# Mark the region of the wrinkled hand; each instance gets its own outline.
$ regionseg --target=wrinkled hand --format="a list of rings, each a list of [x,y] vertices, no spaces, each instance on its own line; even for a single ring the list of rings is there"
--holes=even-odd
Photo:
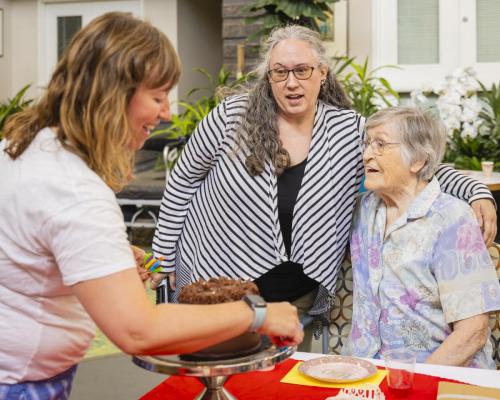
[[[299,321],[296,307],[287,302],[282,302],[278,303],[267,303],[267,312],[265,321],[259,332],[269,336],[273,342],[280,346],[283,345],[297,345],[301,343],[304,335],[302,327]]]
[[[495,238],[497,230],[497,216],[495,207],[492,201],[488,199],[480,199],[471,203],[471,207],[472,207],[480,226],[483,233],[483,238],[487,247],[489,247],[493,242]]]
[[[131,248],[133,253],[136,264],[137,271],[140,277],[143,282],[147,280],[150,276],[150,274],[144,267],[144,259],[145,251],[138,247],[133,245],[130,245]]]

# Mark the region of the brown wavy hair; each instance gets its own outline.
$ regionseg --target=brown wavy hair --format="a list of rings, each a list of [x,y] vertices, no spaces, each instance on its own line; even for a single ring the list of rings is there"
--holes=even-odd
[[[130,146],[133,136],[127,117],[127,107],[137,88],[142,85],[148,88],[158,88],[165,85],[174,86],[180,77],[180,61],[169,39],[160,31],[149,23],[125,13],[111,12],[96,18],[75,35],[59,61],[44,94],[36,104],[15,115],[7,122],[4,132],[7,143],[5,151],[13,159],[19,157],[31,143],[38,132],[45,127],[55,127],[58,139],[65,148],[76,154],[115,191],[120,191],[132,176],[134,152]]]
[[[272,162],[276,175],[280,176],[289,165],[289,155],[279,139],[277,124],[277,106],[267,74],[271,53],[274,47],[280,42],[287,39],[295,39],[307,42],[317,55],[319,63],[323,65],[328,65],[328,60],[325,49],[318,33],[308,28],[296,25],[275,28],[271,33],[261,48],[260,62],[251,74],[257,78],[239,91],[248,93],[248,101],[247,110],[242,119],[237,139],[238,146],[247,150],[245,164],[250,175],[255,176],[261,174],[267,161]],[[342,109],[348,109],[352,106],[343,88],[329,68],[325,83],[320,87],[319,100]]]

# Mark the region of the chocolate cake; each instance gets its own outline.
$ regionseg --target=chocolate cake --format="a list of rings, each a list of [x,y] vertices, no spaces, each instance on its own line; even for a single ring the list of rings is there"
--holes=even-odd
[[[259,291],[255,283],[245,280],[221,277],[219,278],[210,278],[208,281],[204,280],[197,281],[182,288],[178,299],[180,303],[191,304],[216,304],[241,300],[246,294],[259,294]],[[183,355],[183,358],[191,360],[219,360],[239,357],[247,355],[257,351],[261,346],[261,339],[259,333],[249,332],[246,333],[218,344],[208,347],[197,352]]]

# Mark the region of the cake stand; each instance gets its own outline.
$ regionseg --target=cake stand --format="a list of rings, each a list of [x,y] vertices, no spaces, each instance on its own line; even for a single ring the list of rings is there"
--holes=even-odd
[[[202,382],[205,387],[201,393],[196,397],[196,400],[236,400],[236,398],[230,393],[223,386],[228,377],[232,375],[271,367],[283,360],[289,357],[296,351],[296,347],[288,346],[278,347],[272,344],[267,340],[263,340],[262,346],[256,353],[243,357],[213,361],[189,361],[181,359],[179,355],[151,356],[135,356],[131,359],[136,365],[150,371],[172,375],[180,375],[196,377]]]

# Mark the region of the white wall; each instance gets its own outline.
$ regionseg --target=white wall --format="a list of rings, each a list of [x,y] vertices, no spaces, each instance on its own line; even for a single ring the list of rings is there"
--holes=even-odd
[[[0,0],[0,6],[3,10],[3,57],[0,57],[0,101],[5,100],[5,98],[10,97],[11,91],[11,82],[10,78],[11,72],[11,56],[10,36],[7,34],[10,30],[10,2],[4,0]]]
[[[194,72],[192,68],[201,67],[207,69],[214,77],[222,64],[222,41],[221,37],[222,21],[221,0],[141,0],[143,17],[164,32],[169,38],[180,55],[183,66],[183,72],[179,85],[172,90],[170,100],[174,102],[185,95],[192,87],[207,86],[207,81],[201,74]],[[80,0],[0,0],[0,8],[4,9],[5,56],[0,58],[0,99],[11,97],[26,84],[31,83],[33,88],[27,93],[27,97],[37,97],[42,89],[37,87],[40,75],[38,61],[40,41],[39,12],[45,3],[76,2]],[[177,107],[173,104],[173,111],[177,112]]]
[[[372,12],[371,10],[372,4],[371,0],[349,0],[349,14],[348,21],[349,25],[348,44],[348,53],[349,57],[355,56],[359,62],[371,54],[371,33],[372,27],[371,18]]]
[[[28,98],[37,96],[37,91],[36,87],[38,76],[38,21],[37,0],[16,0],[11,2],[11,24],[9,33],[11,36],[10,42],[12,55],[11,62],[11,95],[15,93],[28,83],[32,85],[26,96]]]
[[[149,21],[155,26],[167,35],[170,40],[177,51],[179,51],[178,40],[178,30],[177,13],[178,3],[184,0],[143,0],[144,18]],[[172,90],[169,97],[171,102],[175,103],[179,97],[179,89],[177,85]],[[172,111],[177,113],[177,106],[172,103]]]

